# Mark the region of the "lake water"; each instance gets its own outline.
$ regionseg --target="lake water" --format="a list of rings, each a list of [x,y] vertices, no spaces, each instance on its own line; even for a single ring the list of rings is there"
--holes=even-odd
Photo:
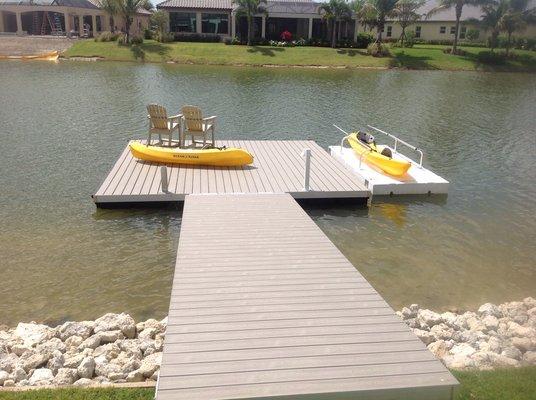
[[[415,302],[434,309],[470,308],[487,301],[500,302],[536,294],[536,75],[423,71],[369,71],[237,68],[111,63],[40,63],[0,62],[0,323],[12,325],[24,319],[55,323],[67,319],[93,318],[111,311],[132,313],[136,318],[159,317],[166,315],[181,220],[179,210],[96,210],[91,198],[129,139],[146,136],[145,105],[150,102],[163,103],[172,113],[186,103],[201,105],[209,115],[219,115],[217,138],[254,139],[313,139],[323,146],[339,143],[340,135],[332,126],[332,122],[350,130],[369,123],[397,134],[425,150],[425,165],[452,182],[449,197],[375,199],[370,208],[307,209],[313,219],[394,308]]]

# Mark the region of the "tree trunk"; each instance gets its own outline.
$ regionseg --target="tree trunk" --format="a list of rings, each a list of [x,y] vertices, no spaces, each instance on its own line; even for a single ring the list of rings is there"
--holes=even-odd
[[[248,15],[247,17],[248,27],[247,41],[247,45],[250,46],[252,45],[252,36],[253,24],[253,20],[252,16]]]
[[[130,43],[130,29],[132,21],[130,17],[126,17],[125,20],[126,39],[126,43]]]
[[[336,30],[337,24],[335,19],[332,19],[332,34],[331,47],[334,48],[336,47],[336,40],[337,28]]]
[[[510,31],[508,31],[508,36],[506,50],[506,57],[510,56],[509,55],[510,48],[511,44],[511,38],[512,32]]]
[[[380,19],[378,24],[377,31],[377,37],[376,42],[379,46],[382,42],[382,34],[384,29],[385,21],[383,17],[381,20]]]
[[[463,5],[459,3],[456,6],[456,16],[455,31],[455,35],[453,43],[452,52],[450,53],[455,54],[457,53],[457,49],[459,30],[460,20],[462,12]]]
[[[401,43],[401,47],[404,47],[405,31],[405,26],[402,26],[402,32],[400,38]]]

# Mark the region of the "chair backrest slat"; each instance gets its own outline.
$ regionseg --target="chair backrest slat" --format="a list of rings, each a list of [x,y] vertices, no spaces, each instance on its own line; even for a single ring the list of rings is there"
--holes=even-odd
[[[160,129],[168,129],[168,122],[167,111],[165,107],[155,104],[149,104],[147,107],[148,114],[149,114],[152,125],[153,128]]]
[[[185,121],[186,129],[192,131],[203,131],[203,118],[201,109],[197,107],[193,106],[183,106],[181,110]]]

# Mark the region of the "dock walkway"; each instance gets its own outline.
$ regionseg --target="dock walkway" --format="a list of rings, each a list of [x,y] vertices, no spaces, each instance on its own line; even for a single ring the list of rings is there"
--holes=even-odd
[[[451,399],[456,380],[399,318],[382,298],[323,233],[289,194],[241,194],[199,195],[193,194],[186,197],[173,284],[163,359],[156,394],[157,400],[252,399],[403,399]]]
[[[162,192],[160,172],[161,165],[137,160],[132,156],[127,146],[93,197],[96,204],[102,206],[124,203],[183,202],[187,195],[199,193],[289,193],[296,199],[355,198],[364,201],[370,196],[370,191],[359,181],[353,172],[331,156],[312,140],[218,140],[218,146],[239,147],[247,150],[254,155],[254,165],[241,167],[214,167],[171,164],[167,164],[168,192]],[[310,180],[309,191],[304,188],[305,163],[301,154],[305,148],[311,149]]]

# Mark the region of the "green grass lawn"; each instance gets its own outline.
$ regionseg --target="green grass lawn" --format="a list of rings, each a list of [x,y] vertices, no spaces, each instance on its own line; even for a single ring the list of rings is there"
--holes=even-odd
[[[454,374],[462,384],[454,399],[459,400],[530,400],[535,398],[536,390],[536,367],[526,367],[524,368],[477,372],[469,371],[455,371]],[[52,390],[48,389],[20,392],[0,392],[0,400],[151,400],[154,395],[154,389],[108,388],[106,389],[68,389]]]
[[[336,49],[316,47],[298,47],[290,48],[263,46],[230,46],[220,43],[189,43],[185,42],[161,43],[154,41],[145,41],[142,45],[118,46],[116,42],[96,42],[92,40],[80,40],[64,53],[64,57],[100,57],[107,60],[124,61],[169,62],[200,64],[231,65],[249,65],[254,66],[267,65],[312,66],[363,68],[389,68],[393,67],[417,69],[525,71],[536,72],[536,52],[524,51],[516,51],[522,56],[522,60],[511,61],[499,66],[488,66],[480,64],[477,59],[477,54],[487,49],[464,47],[467,52],[467,56],[451,56],[441,51],[448,46],[420,45],[406,49],[392,48],[393,57],[375,58],[367,55],[364,49]]]

